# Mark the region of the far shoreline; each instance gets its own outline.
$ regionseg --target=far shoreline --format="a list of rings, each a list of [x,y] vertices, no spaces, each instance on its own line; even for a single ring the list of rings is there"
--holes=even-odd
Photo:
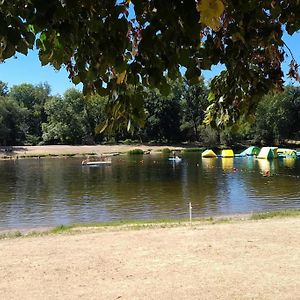
[[[112,145],[55,145],[31,146],[18,146],[0,147],[0,160],[8,159],[31,158],[56,157],[72,157],[74,156],[78,157],[91,156],[116,155],[125,154],[129,151],[136,149],[140,149],[149,154],[157,152],[161,152],[163,149],[167,148],[173,151],[181,151],[188,147],[184,146],[161,145],[133,144],[135,145],[114,144]]]
[[[27,145],[21,146],[0,146],[0,160],[11,160],[29,158],[48,158],[55,157],[59,158],[76,157],[86,157],[109,156],[127,154],[129,151],[137,149],[143,150],[144,154],[156,154],[160,152],[164,149],[168,149],[170,151],[176,151],[180,152],[184,151],[199,152],[206,148],[217,149],[228,149],[233,147],[227,147],[223,145],[217,145],[214,147],[205,147],[196,143],[168,144],[155,144],[139,143],[127,145],[128,144],[119,144],[114,144],[80,145],[45,145],[31,146]],[[294,141],[286,140],[285,145],[281,145],[281,147],[287,147],[299,150],[300,141]],[[237,149],[244,149],[253,144],[237,144]]]

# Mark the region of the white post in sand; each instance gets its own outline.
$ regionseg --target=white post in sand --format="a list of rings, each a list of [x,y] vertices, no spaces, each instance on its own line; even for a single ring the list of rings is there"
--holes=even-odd
[[[190,224],[191,226],[192,220],[192,206],[190,201],[189,204],[189,212]]]

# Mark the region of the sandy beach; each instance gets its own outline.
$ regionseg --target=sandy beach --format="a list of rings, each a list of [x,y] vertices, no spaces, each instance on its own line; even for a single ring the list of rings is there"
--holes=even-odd
[[[78,146],[64,145],[47,145],[45,146],[22,146],[4,147],[0,147],[0,159],[7,158],[15,158],[46,156],[55,156],[78,155],[93,155],[118,154],[122,154],[134,149],[141,149],[146,152],[156,152],[161,150],[164,148],[169,148],[173,150],[179,150],[183,147],[178,147],[163,145],[165,146],[139,145],[82,145]]]
[[[212,225],[199,224],[169,228],[121,229],[87,229],[74,233],[0,240],[0,293],[2,299],[300,299],[300,217],[252,221],[248,220]]]

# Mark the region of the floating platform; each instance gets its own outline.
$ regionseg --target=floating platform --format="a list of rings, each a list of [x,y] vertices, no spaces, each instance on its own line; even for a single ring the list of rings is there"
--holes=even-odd
[[[221,155],[221,157],[226,158],[232,158],[234,157],[234,153],[232,149],[224,149],[226,150],[222,150]]]
[[[259,156],[258,154],[257,158],[262,159],[274,159],[278,158],[277,149],[279,148],[275,147],[263,147],[259,153]]]
[[[105,165],[109,165],[111,164],[111,160],[106,160],[108,161],[92,161],[84,162],[83,160],[82,165],[85,166],[90,166]]]
[[[296,150],[284,148],[278,148],[277,151],[279,157],[291,157],[294,158],[292,157],[296,158],[297,157],[297,153]]]
[[[207,158],[217,158],[217,156],[213,150],[209,149],[205,150],[202,154],[202,157]]]
[[[259,154],[260,150],[260,148],[255,146],[251,146],[249,147],[245,150],[239,154],[235,155],[239,157],[248,156],[257,156]]]

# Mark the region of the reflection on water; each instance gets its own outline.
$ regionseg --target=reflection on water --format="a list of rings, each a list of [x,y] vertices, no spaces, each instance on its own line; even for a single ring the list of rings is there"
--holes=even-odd
[[[224,170],[232,170],[233,168],[234,162],[234,158],[221,158],[222,164],[223,171]]]
[[[271,161],[266,159],[258,159],[258,164],[260,169],[262,173],[265,173],[269,171],[271,172],[271,164],[272,162],[273,168],[272,172],[273,170],[274,172],[274,160]]]
[[[52,226],[59,224],[127,219],[143,219],[186,218],[188,214],[188,203],[193,202],[193,216],[201,216],[240,213],[277,209],[300,207],[300,196],[299,185],[300,167],[299,160],[280,159],[271,161],[248,158],[227,158],[201,159],[199,154],[190,154],[183,157],[182,163],[175,163],[160,155],[152,156],[138,156],[130,157],[124,156],[114,157],[111,165],[104,165],[96,167],[80,166],[81,159],[74,158],[64,159],[51,159],[8,161],[0,161],[0,228],[14,228]],[[261,173],[268,170],[272,171],[270,177],[263,177]]]
[[[282,160],[285,167],[292,168],[294,167],[296,162],[296,158],[292,157],[285,157],[287,158],[283,158]]]
[[[202,164],[203,168],[208,168],[206,169],[213,168],[215,167],[218,160],[217,158],[202,158]]]

